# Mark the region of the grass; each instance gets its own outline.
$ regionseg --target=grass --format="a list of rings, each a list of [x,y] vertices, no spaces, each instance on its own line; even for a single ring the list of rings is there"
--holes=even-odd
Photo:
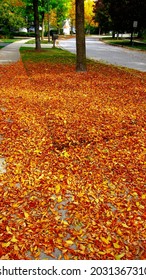
[[[23,62],[27,61],[36,62],[48,62],[56,64],[56,63],[61,64],[74,64],[75,62],[75,55],[67,51],[57,48],[44,49],[38,52],[35,50],[31,48],[25,47],[21,47],[20,49],[22,60]]]
[[[0,39],[0,43],[1,42],[8,44],[12,43],[16,41],[21,40],[16,38],[12,39],[6,39],[8,38],[4,39]]]
[[[33,40],[30,40],[24,44],[35,44],[35,39],[31,39]],[[52,42],[48,42],[48,40],[44,40],[40,42],[42,43],[40,44],[50,44],[51,43],[52,45]]]
[[[105,42],[109,44],[119,46],[126,47],[130,48],[135,49],[146,51],[146,40],[143,40],[138,42],[138,40],[133,40],[133,42],[132,46],[130,40],[126,39],[112,39],[108,37],[107,37],[103,39],[101,39]]]

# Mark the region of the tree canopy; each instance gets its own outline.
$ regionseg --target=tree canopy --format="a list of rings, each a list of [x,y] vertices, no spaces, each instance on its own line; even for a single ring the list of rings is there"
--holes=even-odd
[[[17,0],[0,0],[0,27],[2,28],[5,33],[9,34],[12,29],[16,29],[24,25],[25,20],[24,17],[24,5],[23,1]]]
[[[94,7],[95,17],[95,21],[99,21],[99,25],[106,31],[106,29],[111,29],[119,32],[123,32],[126,31],[131,32],[133,28],[133,22],[136,21],[138,22],[137,31],[140,31],[146,28],[146,1],[144,0],[123,0],[119,1],[115,0],[98,0],[100,1],[95,1]]]

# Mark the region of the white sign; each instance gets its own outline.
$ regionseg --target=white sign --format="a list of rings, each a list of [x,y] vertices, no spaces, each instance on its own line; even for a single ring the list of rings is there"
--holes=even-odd
[[[138,24],[138,21],[133,21],[133,27],[136,28],[137,28]]]

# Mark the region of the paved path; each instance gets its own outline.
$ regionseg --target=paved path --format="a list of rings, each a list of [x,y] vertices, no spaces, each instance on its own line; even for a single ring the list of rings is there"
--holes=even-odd
[[[120,47],[111,46],[100,41],[98,37],[96,36],[91,36],[86,38],[86,50],[87,58],[93,59],[95,60],[104,62],[110,64],[121,66],[146,72],[146,52],[140,51],[136,51]],[[76,53],[76,43],[75,38],[71,38],[73,39],[63,40],[59,40],[59,47],[60,47],[69,51],[73,53]]]
[[[16,41],[0,49],[0,64],[6,64],[16,62],[20,59],[20,53],[19,51],[20,47],[24,45],[26,47],[35,47],[35,44],[24,44],[28,41],[32,39],[33,38],[28,38],[30,39],[25,39],[18,41]],[[42,47],[47,48],[52,47],[52,45],[48,44],[42,44]]]
[[[19,48],[26,42],[30,40],[30,37],[29,39],[25,39],[9,44],[1,49],[0,50],[0,64],[6,64],[18,61],[20,58]]]

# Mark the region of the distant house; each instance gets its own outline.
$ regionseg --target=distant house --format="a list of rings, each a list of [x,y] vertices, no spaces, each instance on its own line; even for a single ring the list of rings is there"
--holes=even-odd
[[[63,29],[63,34],[66,35],[70,35],[71,29],[70,20],[66,19],[64,22]]]

